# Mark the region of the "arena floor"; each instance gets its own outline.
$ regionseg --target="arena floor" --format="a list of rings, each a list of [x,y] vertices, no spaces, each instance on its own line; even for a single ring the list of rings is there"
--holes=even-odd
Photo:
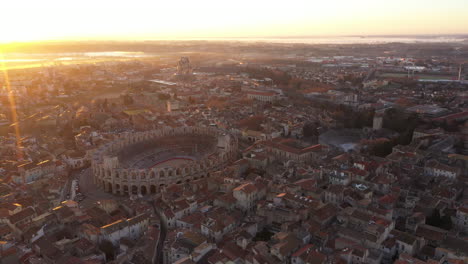
[[[173,157],[168,159],[160,161],[149,167],[152,168],[156,168],[173,167],[180,166],[184,164],[188,164],[194,162],[195,160],[195,158],[189,157]]]

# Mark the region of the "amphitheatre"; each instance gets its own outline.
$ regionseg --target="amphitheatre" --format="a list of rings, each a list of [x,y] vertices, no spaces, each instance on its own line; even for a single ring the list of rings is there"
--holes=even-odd
[[[156,194],[162,187],[174,184],[178,184],[210,176],[210,174],[221,169],[236,157],[238,144],[237,139],[229,133],[212,127],[176,127],[142,132],[128,133],[122,133],[114,140],[98,147],[92,154],[92,166],[94,183],[106,191],[114,194],[127,195],[133,194],[137,195]]]

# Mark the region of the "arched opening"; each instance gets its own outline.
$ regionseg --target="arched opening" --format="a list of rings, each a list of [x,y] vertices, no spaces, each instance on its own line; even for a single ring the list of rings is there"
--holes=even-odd
[[[124,185],[123,188],[124,194],[127,195],[128,195],[129,191],[128,185]]]
[[[151,194],[155,194],[156,192],[156,186],[154,185],[150,185],[150,192]]]
[[[112,194],[112,184],[110,183],[108,183],[108,192],[111,192]]]
[[[119,192],[120,190],[120,186],[121,185],[117,184],[115,186],[116,191]]]
[[[141,186],[141,190],[140,191],[142,195],[146,195],[147,194],[147,190],[146,186],[142,185],[144,186]]]
[[[138,187],[134,185],[132,185],[131,190],[132,194],[136,194],[134,195],[138,194]]]

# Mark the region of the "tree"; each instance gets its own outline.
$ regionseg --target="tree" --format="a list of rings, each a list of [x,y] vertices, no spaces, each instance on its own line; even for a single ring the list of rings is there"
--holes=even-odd
[[[273,233],[272,233],[265,228],[262,231],[258,232],[254,238],[253,237],[253,241],[269,241],[273,235]]]
[[[393,142],[389,140],[384,140],[386,141],[382,141],[376,142],[370,150],[370,154],[375,156],[384,157],[392,153],[393,148],[394,144]]]
[[[450,230],[451,229],[453,224],[452,223],[451,217],[447,214],[445,214],[441,219],[440,228],[447,230]]]
[[[311,123],[306,123],[303,127],[303,133],[304,137],[318,137],[319,133],[316,125],[315,125]]]
[[[340,111],[344,113],[343,118],[344,118],[343,122],[345,127],[350,128],[358,128],[360,129],[367,126],[372,126],[372,124],[374,113],[373,111],[354,111],[350,108],[344,105],[340,107]]]
[[[158,93],[158,99],[163,101],[168,100],[170,99],[170,95],[168,94],[162,93]]]
[[[66,123],[62,128],[61,132],[60,133],[62,137],[68,140],[74,140],[74,137],[75,135],[73,131],[73,127],[72,127],[71,123]]]
[[[103,108],[107,110],[108,108],[108,100],[109,99],[105,98],[103,104],[102,103]]]
[[[411,131],[421,123],[419,117],[415,114],[411,114],[409,115],[400,110],[392,108],[385,112],[384,117],[384,127],[393,130],[397,132],[402,133],[409,131]]]
[[[124,95],[123,98],[124,104],[128,106],[128,105],[132,105],[134,102],[133,98],[130,95],[126,94],[128,95]]]

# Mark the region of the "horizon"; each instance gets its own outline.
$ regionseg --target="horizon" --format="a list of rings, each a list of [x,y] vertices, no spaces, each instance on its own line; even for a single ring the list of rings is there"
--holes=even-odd
[[[424,39],[450,37],[463,41],[468,40],[468,33],[455,33],[453,34],[380,34],[360,35],[356,34],[346,35],[282,35],[274,36],[276,35],[266,36],[233,36],[229,37],[221,36],[211,36],[169,38],[159,38],[137,39],[133,40],[122,38],[115,38],[103,39],[97,38],[55,39],[40,40],[24,41],[14,41],[4,42],[0,41],[0,46],[3,46],[19,44],[36,44],[59,43],[71,43],[75,42],[82,43],[90,43],[94,42],[98,43],[107,42],[131,43],[148,42],[173,41],[175,42],[190,41],[210,41],[233,42],[247,40],[258,40],[262,42],[261,40],[276,39],[321,39],[356,38],[405,38]],[[304,44],[336,44],[334,43],[312,43],[301,43]],[[301,44],[300,42],[291,44]],[[352,44],[361,44],[359,43],[349,43]],[[273,44],[277,42],[268,42]],[[433,42],[437,43],[437,39]],[[422,41],[420,42],[424,43],[426,42]]]
[[[241,41],[244,39],[301,39],[338,38],[407,38],[424,39],[431,38],[452,37],[464,40],[468,40],[468,32],[464,33],[429,34],[348,34],[336,35],[332,34],[328,35],[289,35],[247,36],[204,36],[182,37],[172,37],[174,38],[167,37],[151,38],[129,39],[123,37],[107,38],[90,38],[82,37],[61,39],[27,40],[4,41],[0,40],[0,45],[19,44],[48,43],[60,43],[83,42],[126,42],[130,43],[141,42],[175,41],[209,41],[213,40],[228,41]],[[323,45],[328,43],[319,43]]]

